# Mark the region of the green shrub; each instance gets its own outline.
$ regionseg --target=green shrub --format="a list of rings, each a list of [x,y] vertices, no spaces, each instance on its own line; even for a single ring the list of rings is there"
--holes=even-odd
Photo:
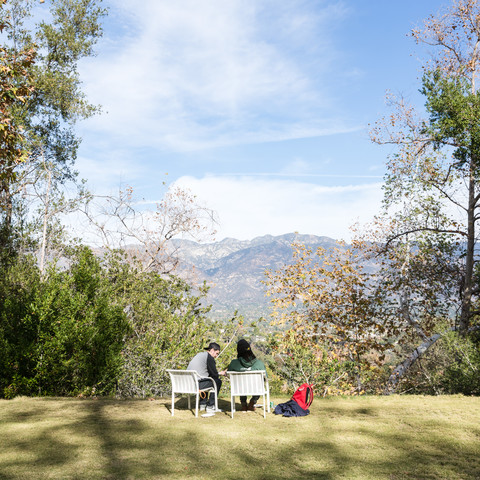
[[[444,394],[480,395],[480,339],[478,334],[463,336],[453,331],[447,333],[431,347],[425,355],[419,359],[400,382],[399,391],[421,394],[431,394],[435,395]]]
[[[445,336],[444,341],[445,354],[452,360],[446,364],[444,373],[440,378],[440,386],[445,393],[461,393],[465,395],[480,395],[480,337],[478,334],[465,337],[462,337],[452,332]]]
[[[70,267],[63,271],[52,265],[42,280],[33,260],[21,259],[7,270],[1,286],[2,304],[0,308],[0,376],[1,394],[8,398],[18,395],[72,395],[85,392],[104,394],[113,392],[122,360],[120,353],[130,326],[120,305],[115,304],[112,295],[112,288],[98,260],[88,248],[79,248],[73,252]]]
[[[9,398],[19,394],[36,392],[35,382],[31,381],[35,365],[34,352],[38,338],[38,327],[31,317],[33,302],[40,286],[40,275],[33,258],[25,257],[11,259],[7,264],[3,264],[2,275],[0,279],[0,395]]]
[[[202,348],[205,341],[205,333],[207,329],[206,315],[210,308],[202,305],[208,289],[204,286],[197,293],[184,281],[174,276],[165,276],[152,272],[143,272],[125,261],[121,252],[117,252],[106,260],[108,267],[108,278],[113,288],[116,300],[128,314],[131,332],[122,349],[123,364],[119,373],[117,395],[126,397],[137,396],[141,397],[163,395],[169,392],[170,382],[165,370],[169,368],[185,368],[190,358]]]
[[[112,287],[99,261],[88,248],[80,248],[74,253],[72,266],[67,270],[62,272],[52,265],[32,308],[39,327],[38,344],[35,352],[36,358],[35,378],[43,394],[67,395],[89,392],[101,394],[113,393],[117,376],[122,363],[120,354],[124,340],[129,331],[129,323],[120,305],[115,304]]]
[[[302,344],[293,330],[289,330],[271,339],[270,346],[273,357],[270,365],[273,375],[272,384],[276,390],[280,389],[281,392],[285,392],[305,382],[313,383],[317,392],[324,395],[331,394],[346,394],[358,389],[356,382],[359,375],[364,376],[362,372],[358,372],[358,365],[351,361],[337,348],[327,345],[310,343],[306,345]]]

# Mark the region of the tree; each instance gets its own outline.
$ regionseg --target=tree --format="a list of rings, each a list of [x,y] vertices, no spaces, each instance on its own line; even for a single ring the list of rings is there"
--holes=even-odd
[[[392,143],[398,145],[398,153],[389,159],[385,203],[391,209],[408,204],[406,211],[397,213],[395,228],[387,238],[387,243],[399,238],[409,238],[410,244],[419,236],[430,234],[442,236],[452,244],[458,243],[457,258],[462,260],[460,295],[461,309],[458,318],[458,328],[464,335],[468,330],[476,313],[474,303],[480,290],[475,283],[475,247],[477,240],[476,228],[479,217],[478,212],[480,205],[480,129],[478,123],[480,111],[477,82],[480,64],[480,7],[476,0],[454,0],[451,8],[443,14],[430,17],[425,23],[423,30],[413,30],[412,35],[417,42],[431,45],[433,53],[431,60],[425,63],[421,93],[425,96],[428,119],[424,120],[417,117],[414,109],[406,105],[401,99],[394,102],[398,109],[390,118],[373,129],[373,140],[379,143]]]
[[[135,199],[133,189],[129,187],[119,191],[118,195],[102,196],[95,195],[87,196],[82,211],[88,219],[88,229],[92,234],[92,238],[99,247],[112,251],[122,249],[135,267],[141,266],[144,272],[153,272],[165,274],[173,273],[179,265],[178,252],[174,239],[187,237],[198,241],[207,238],[211,238],[215,233],[213,227],[216,222],[215,213],[199,203],[195,196],[189,191],[173,185],[167,189],[162,199],[156,203],[155,211],[141,211],[142,202]]]
[[[23,194],[22,204],[29,215],[30,221],[25,222],[23,242],[38,250],[40,273],[44,275],[47,267],[48,255],[60,258],[68,247],[67,228],[62,222],[68,214],[78,211],[81,207],[91,196],[90,192],[86,190],[84,181],[76,184],[76,194],[67,196],[65,191],[57,180],[59,173],[54,164],[43,161],[39,164],[35,174],[36,179],[32,184],[30,191]]]
[[[12,201],[10,195],[11,186],[16,180],[16,170],[28,158],[28,148],[26,144],[25,132],[23,126],[15,117],[15,112],[22,107],[33,93],[34,89],[32,75],[32,70],[36,54],[36,48],[33,44],[22,49],[13,50],[2,46],[0,50],[0,209],[5,220],[1,230],[0,244],[8,245],[8,238],[10,234],[9,228],[12,212]],[[6,0],[0,0],[0,33],[12,31],[12,25],[3,15],[3,11]]]
[[[427,235],[423,238],[417,234],[414,242],[400,238],[389,243],[387,248],[380,242],[367,243],[368,249],[363,251],[366,260],[374,258],[379,269],[375,282],[379,300],[383,306],[382,313],[387,325],[395,327],[384,330],[394,347],[395,358],[405,358],[392,372],[387,383],[387,392],[394,391],[400,379],[408,370],[449,328],[454,329],[455,313],[459,311],[458,298],[459,283],[458,285],[459,269],[457,254],[458,247],[449,243],[441,236]]]
[[[330,252],[320,246],[315,253],[301,244],[294,244],[293,262],[277,272],[267,272],[268,295],[273,297],[273,322],[289,327],[282,335],[277,350],[287,358],[298,364],[296,369],[310,381],[322,382],[327,389],[339,374],[339,363],[343,363],[343,373],[349,377],[353,390],[359,392],[363,390],[366,371],[383,360],[383,353],[388,347],[384,333],[395,331],[395,323],[383,314],[384,307],[366,266],[356,252],[341,245]],[[330,370],[331,375],[325,375],[325,370]]]
[[[80,59],[94,54],[93,47],[102,33],[100,22],[106,11],[99,6],[101,0],[57,0],[51,3],[50,13],[45,12],[45,5],[36,9],[36,14],[41,15],[43,11],[46,19],[37,19],[33,28],[30,20],[35,2],[31,0],[2,0],[0,23],[4,32],[2,51],[2,82],[7,88],[2,95],[2,125],[8,125],[8,138],[2,137],[2,148],[6,153],[2,155],[2,167],[3,223],[9,230],[13,220],[15,198],[32,184],[42,180],[35,174],[44,162],[54,165],[56,170],[55,181],[61,183],[76,176],[72,169],[79,143],[74,131],[74,125],[78,119],[86,118],[97,112],[98,108],[88,103],[83,94],[77,66]]]
[[[170,387],[166,368],[185,368],[190,358],[205,345],[210,324],[206,316],[210,307],[204,303],[208,287],[195,289],[176,276],[164,276],[154,272],[143,272],[139,261],[135,267],[121,252],[111,252],[99,259],[89,248],[80,246],[71,249],[70,254],[62,259],[63,265],[49,264],[46,275],[42,275],[33,256],[23,255],[5,269],[0,280],[0,397],[10,398],[16,395],[88,395],[116,394],[127,397],[136,396],[165,395]]]
[[[0,395],[9,398],[18,394],[45,395],[109,394],[114,391],[123,361],[121,351],[131,328],[123,309],[115,297],[115,290],[99,260],[88,248],[80,247],[73,250],[69,258],[71,264],[66,268],[59,268],[53,264],[49,266],[48,275],[42,279],[33,257],[23,256],[5,270],[0,285]]]
[[[269,364],[274,376],[278,376],[282,390],[294,389],[303,383],[315,384],[315,389],[318,393],[322,392],[324,397],[328,394],[345,394],[357,392],[357,385],[352,386],[352,378],[358,373],[353,362],[348,359],[341,347],[335,346],[333,342],[314,340],[307,342],[299,342],[295,329],[289,329],[281,334],[277,334],[271,337],[268,346],[270,353],[270,359]]]
[[[397,152],[388,159],[384,202],[383,233],[373,239],[383,244],[385,257],[390,263],[384,272],[396,288],[391,294],[397,301],[397,307],[406,332],[410,328],[410,349],[417,341],[417,346],[393,372],[389,384],[394,389],[402,374],[449,330],[457,331],[466,336],[478,322],[478,296],[480,289],[477,273],[478,268],[477,247],[480,200],[480,105],[477,82],[480,64],[480,6],[476,0],[454,0],[450,8],[443,12],[429,17],[422,28],[413,30],[412,35],[418,44],[427,45],[432,55],[424,64],[421,92],[424,96],[427,118],[421,118],[418,112],[401,98],[388,97],[395,109],[390,117],[378,123],[372,131],[372,139],[378,143],[390,143],[397,146]]]
[[[287,333],[301,346],[308,345],[311,354],[319,346],[321,336],[334,343],[324,345],[330,350],[339,345],[345,346],[356,366],[368,365],[365,358],[376,352],[380,361],[386,349],[391,360],[401,358],[401,363],[393,370],[388,382],[389,391],[395,389],[401,376],[446,333],[457,330],[464,337],[478,324],[479,267],[477,253],[477,223],[480,219],[480,103],[476,84],[480,57],[480,7],[476,0],[456,0],[446,13],[428,18],[424,30],[413,30],[415,41],[432,46],[438,52],[424,66],[421,92],[424,96],[428,118],[424,119],[401,98],[387,97],[395,110],[390,117],[377,123],[372,131],[373,141],[397,145],[396,153],[388,158],[383,213],[375,219],[372,228],[356,239],[351,252],[329,257],[317,252],[320,262],[311,262],[310,253],[303,248],[295,257],[293,264],[270,278],[271,292],[281,296],[273,301],[284,313],[273,312],[275,317],[285,322],[292,329]],[[352,262],[352,251],[360,257],[360,261]],[[370,261],[373,270],[367,272]]]
[[[122,350],[123,366],[118,378],[117,394],[121,396],[136,396],[165,395],[169,388],[169,383],[166,368],[185,368],[189,359],[205,344],[205,333],[207,329],[206,315],[211,308],[203,303],[208,290],[205,285],[196,290],[179,278],[172,275],[168,277],[152,271],[145,272],[140,261],[133,262],[124,252],[119,251],[109,253],[104,260],[107,271],[106,279],[112,287],[112,297],[115,303],[120,306],[127,315],[132,332],[126,339]]]

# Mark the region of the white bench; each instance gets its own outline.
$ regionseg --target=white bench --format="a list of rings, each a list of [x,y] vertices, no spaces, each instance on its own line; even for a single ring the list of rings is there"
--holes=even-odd
[[[212,381],[212,386],[199,389],[199,381],[205,379],[200,377],[198,373],[194,370],[175,370],[169,369],[168,372],[170,376],[172,387],[172,404],[171,413],[174,417],[174,410],[175,394],[187,394],[188,400],[188,409],[191,410],[190,395],[196,395],[195,416],[198,417],[199,398],[201,392],[206,392],[207,395],[211,391],[215,392],[215,409],[218,409],[218,393],[215,381],[209,377],[206,378]]]
[[[242,372],[228,371],[227,374],[229,375],[231,388],[231,416],[233,417],[235,410],[235,396],[250,396],[254,395],[263,396],[263,408],[264,418],[266,418],[266,409],[270,414],[270,400],[268,379],[264,370],[260,370],[256,371],[248,371]]]

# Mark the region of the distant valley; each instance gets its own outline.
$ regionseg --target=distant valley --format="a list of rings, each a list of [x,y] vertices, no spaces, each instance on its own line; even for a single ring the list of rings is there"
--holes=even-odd
[[[230,319],[235,309],[248,320],[253,320],[269,314],[269,301],[265,294],[265,286],[260,282],[265,279],[264,273],[266,269],[275,270],[292,261],[292,251],[291,244],[296,241],[314,248],[321,246],[325,248],[331,248],[335,246],[336,240],[327,237],[291,233],[279,236],[265,235],[248,241],[244,241],[228,238],[218,242],[202,244],[186,240],[174,240],[177,255],[181,261],[180,275],[201,282],[205,280],[210,287],[208,302],[212,304],[211,318],[222,320]]]

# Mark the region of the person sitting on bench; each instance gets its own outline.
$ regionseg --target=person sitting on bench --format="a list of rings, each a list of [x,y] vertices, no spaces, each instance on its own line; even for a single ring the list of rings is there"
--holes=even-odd
[[[206,351],[196,354],[188,365],[187,370],[196,370],[200,377],[199,386],[200,389],[212,386],[212,380],[205,377],[210,377],[215,382],[218,394],[223,383],[222,382],[218,375],[226,375],[226,370],[219,372],[217,371],[215,358],[216,359],[220,352],[220,347],[216,342],[211,342],[205,349]],[[200,410],[206,410],[207,413],[214,413],[221,412],[221,409],[215,409],[215,392],[211,392],[208,399],[203,397],[199,402],[200,406]]]
[[[249,343],[244,339],[242,339],[237,342],[237,359],[232,360],[227,370],[228,371],[232,371],[243,372],[255,370],[266,370],[264,363],[255,356],[252,351]],[[255,405],[259,398],[259,396],[253,396],[247,405],[247,396],[240,396],[241,406],[241,412],[255,411]]]

